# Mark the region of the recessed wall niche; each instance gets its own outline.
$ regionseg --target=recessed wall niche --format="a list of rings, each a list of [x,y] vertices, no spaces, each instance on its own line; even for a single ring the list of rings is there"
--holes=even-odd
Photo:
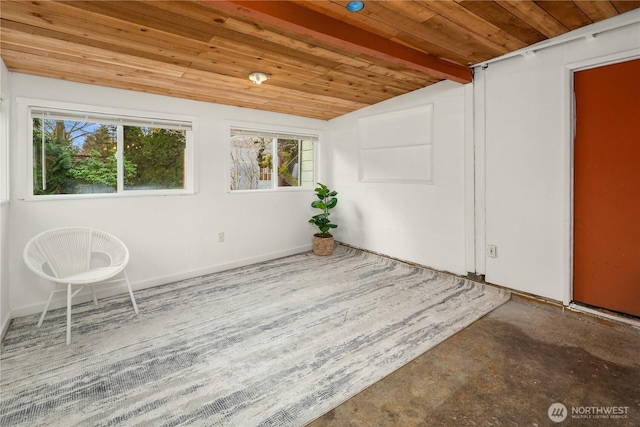
[[[359,180],[366,182],[381,182],[433,184],[433,103],[421,106],[358,118],[359,166]]]

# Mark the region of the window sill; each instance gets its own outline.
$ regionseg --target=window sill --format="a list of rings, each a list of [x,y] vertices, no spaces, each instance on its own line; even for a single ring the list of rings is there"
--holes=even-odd
[[[193,191],[186,190],[166,191],[137,191],[133,190],[121,193],[108,193],[72,194],[50,195],[36,195],[27,197],[21,200],[30,202],[66,200],[85,200],[89,199],[118,198],[143,197],[155,197],[178,196],[187,196],[197,194]]]
[[[282,187],[284,188],[272,189],[262,189],[240,190],[227,190],[227,194],[253,194],[260,193],[258,194],[269,193],[275,193],[298,192],[303,192],[307,191],[312,193],[315,187]]]

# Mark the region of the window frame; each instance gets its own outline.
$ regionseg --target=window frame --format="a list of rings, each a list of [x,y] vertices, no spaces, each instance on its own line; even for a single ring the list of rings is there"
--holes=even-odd
[[[100,106],[29,98],[17,98],[19,128],[18,126],[18,139],[26,149],[24,153],[26,164],[26,168],[24,172],[25,192],[23,201],[75,199],[135,197],[155,196],[188,195],[197,193],[195,153],[196,141],[198,137],[198,117],[168,113],[134,110]],[[118,185],[114,193],[55,194],[47,195],[38,195],[34,194],[33,158],[34,154],[33,139],[33,119],[32,110],[48,110],[58,111],[67,111],[71,113],[120,117],[131,120],[151,120],[185,122],[191,124],[191,130],[186,133],[184,184],[184,188],[178,189],[135,190],[127,189],[120,185],[123,178],[119,167],[118,172]],[[117,154],[119,161],[124,156],[119,146]]]
[[[10,185],[9,134],[10,115],[9,100],[2,94],[0,97],[0,205],[10,202]]]
[[[321,142],[323,138],[323,130],[312,128],[302,128],[287,126],[271,125],[249,122],[229,122],[226,127],[227,149],[227,156],[225,172],[226,176],[225,183],[227,193],[232,194],[242,194],[259,193],[282,192],[313,191],[316,185],[318,178],[320,151]],[[313,142],[313,185],[309,186],[277,186],[277,181],[278,173],[273,168],[271,172],[274,177],[274,184],[272,188],[256,189],[247,189],[231,190],[231,171],[232,165],[230,153],[231,147],[231,135],[233,129],[240,129],[252,132],[279,133],[300,136],[308,136],[315,139]]]

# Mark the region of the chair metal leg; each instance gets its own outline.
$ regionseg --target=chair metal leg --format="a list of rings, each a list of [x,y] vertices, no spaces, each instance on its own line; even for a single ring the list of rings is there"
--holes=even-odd
[[[55,292],[57,287],[57,283],[51,292],[49,296],[43,312],[41,316],[37,325],[38,329],[42,324],[44,320],[50,304],[52,300],[53,295]]]
[[[135,313],[138,314],[139,312],[137,304],[133,294],[132,289],[129,282],[128,277],[126,273],[126,270],[123,270],[125,281],[127,285],[129,294],[134,308]]]
[[[98,306],[97,295],[96,297],[95,287],[93,286],[91,286],[92,293],[93,297],[94,305]]]
[[[71,341],[71,310],[72,302],[71,304],[72,296],[72,285],[69,283],[67,286],[67,322],[66,341],[67,345],[69,345]]]

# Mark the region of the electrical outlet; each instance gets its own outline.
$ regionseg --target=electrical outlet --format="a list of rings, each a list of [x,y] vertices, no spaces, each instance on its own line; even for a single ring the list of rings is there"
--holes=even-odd
[[[494,245],[488,245],[487,248],[487,253],[488,257],[492,258],[496,258],[497,256],[497,247]]]
[[[219,233],[218,238],[219,243],[224,243],[225,239],[225,235],[224,232],[220,232],[222,233]]]

